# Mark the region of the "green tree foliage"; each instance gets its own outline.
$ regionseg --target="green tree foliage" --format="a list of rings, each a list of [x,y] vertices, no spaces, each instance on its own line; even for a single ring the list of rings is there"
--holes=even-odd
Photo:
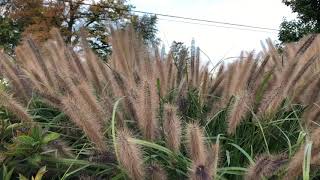
[[[75,46],[79,43],[80,35],[80,31],[83,30],[87,32],[87,40],[92,49],[104,59],[111,53],[111,47],[108,41],[108,37],[110,33],[110,27],[122,27],[132,22],[132,24],[145,40],[147,42],[156,42],[156,20],[157,20],[156,16],[144,16],[140,18],[132,14],[131,11],[132,6],[127,4],[126,1],[103,0],[97,1],[92,4],[88,4],[83,0],[53,0],[49,1],[39,0],[1,0],[0,5],[2,18],[7,21],[1,21],[0,27],[5,30],[11,31],[13,28],[15,31],[15,37],[1,42],[1,45],[7,50],[12,50],[18,43],[20,39],[31,34],[34,39],[39,42],[43,42],[49,38],[49,30],[54,27],[60,28],[63,37],[66,42]],[[10,37],[6,32],[0,32],[0,39]]]
[[[320,31],[320,1],[318,0],[283,0],[283,3],[291,8],[294,13],[297,13],[297,19],[289,21],[285,19],[283,21],[280,26],[279,39],[282,43],[289,42],[293,42],[297,41],[302,37],[307,34],[314,33],[319,33]]]
[[[189,50],[183,42],[181,42],[173,41],[171,47],[170,47],[172,58],[173,56],[174,63],[176,67],[178,72],[177,75],[177,82],[180,82],[182,79],[183,74],[187,69],[188,62],[189,58]]]
[[[156,25],[157,21],[157,17],[154,15],[144,15],[140,17],[138,16],[133,16],[131,20],[133,26],[136,31],[137,32],[141,35],[145,42],[146,43],[150,43],[154,45],[159,45],[159,40],[156,35],[157,31]]]
[[[22,27],[21,25],[15,22],[8,18],[2,17],[0,17],[0,48],[4,50],[10,54],[12,53],[12,49],[14,49],[14,48],[19,41],[21,37],[21,33]]]

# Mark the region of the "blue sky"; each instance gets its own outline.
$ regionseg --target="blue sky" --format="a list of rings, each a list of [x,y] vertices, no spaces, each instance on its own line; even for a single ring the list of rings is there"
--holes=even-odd
[[[283,17],[293,18],[295,16],[291,13],[291,9],[282,4],[280,0],[129,0],[129,3],[134,5],[137,10],[180,16],[226,22],[278,29]],[[158,35],[162,40],[164,45],[168,48],[173,40],[185,42],[189,46],[193,37],[199,47],[207,53],[211,60],[215,63],[223,57],[229,57],[238,56],[242,50],[250,51],[255,49],[257,51],[261,50],[260,40],[270,39],[277,40],[277,32],[256,32],[241,30],[221,28],[203,25],[190,24],[172,21],[177,19],[173,19],[166,17],[159,17],[158,26],[159,31]],[[208,58],[201,56],[204,61]]]

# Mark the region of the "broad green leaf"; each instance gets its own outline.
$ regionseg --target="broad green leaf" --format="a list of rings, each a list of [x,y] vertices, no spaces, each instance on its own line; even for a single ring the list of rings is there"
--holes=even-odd
[[[28,178],[20,174],[19,175],[19,180],[28,180]]]
[[[46,144],[59,138],[60,136],[60,134],[58,133],[52,132],[46,135],[45,136],[42,140],[42,143],[45,144]]]
[[[16,136],[16,140],[21,143],[28,145],[33,145],[33,143],[37,142],[31,137],[26,135],[22,135],[17,137]]]
[[[40,168],[36,175],[34,179],[35,180],[41,180],[44,174],[47,172],[46,167],[45,165],[43,168],[42,166],[41,170]]]

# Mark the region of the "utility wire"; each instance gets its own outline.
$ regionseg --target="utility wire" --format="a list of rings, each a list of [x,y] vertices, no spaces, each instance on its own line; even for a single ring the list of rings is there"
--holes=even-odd
[[[187,21],[177,20],[170,19],[158,18],[160,20],[166,21],[177,22],[189,24],[199,25],[208,26],[216,27],[221,28],[234,29],[238,30],[251,31],[255,32],[272,33],[277,33],[273,31],[261,30],[254,29],[242,28],[237,27],[223,26],[219,25],[211,24],[200,23]]]
[[[209,23],[226,25],[231,26],[227,28],[230,28],[241,27],[254,29],[265,30],[277,32],[279,31],[277,29],[265,27],[248,25],[233,23],[228,22],[218,21],[203,19],[187,17],[172,15],[168,14],[156,13],[138,10],[129,10],[136,13],[140,13],[144,14],[160,16],[164,17],[168,17],[177,19],[181,19],[194,21],[203,22]],[[81,2],[77,2],[77,4],[90,6],[94,6],[104,8],[115,8],[119,10],[128,10],[124,8],[123,8],[107,6],[108,5],[97,4],[93,4]]]
[[[167,14],[153,13],[144,11],[132,10],[131,10],[132,12],[141,13],[147,14],[160,16],[173,18],[180,19],[190,20],[192,21],[205,22],[209,23],[220,24],[232,26],[244,27],[248,28],[257,29],[273,31],[279,31],[276,29],[264,27],[254,26],[241,24],[231,23],[227,22],[217,21],[202,19],[186,17],[171,15]]]

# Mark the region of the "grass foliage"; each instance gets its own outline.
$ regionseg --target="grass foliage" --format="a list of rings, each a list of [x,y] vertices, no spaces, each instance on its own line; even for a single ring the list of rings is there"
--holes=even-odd
[[[262,53],[242,53],[237,61],[217,66],[211,70],[208,65],[201,66],[199,49],[192,51],[190,57],[185,54],[173,56],[174,51],[163,57],[159,55],[158,49],[146,46],[129,27],[126,31],[112,31],[111,41],[113,53],[107,63],[103,62],[88,48],[84,35],[82,46],[77,48],[77,52],[64,43],[56,29],[51,31],[52,39],[43,44],[37,44],[31,39],[27,39],[16,50],[14,59],[3,53],[0,54],[0,74],[2,78],[0,92],[0,161],[2,165],[0,172],[1,179],[114,179],[152,179],[156,180],[173,179],[192,179],[196,180],[225,179],[303,179],[307,180],[320,177],[318,170],[320,143],[319,115],[320,83],[319,69],[320,43],[320,36],[311,35],[294,44],[288,44],[280,55],[269,40]]]

